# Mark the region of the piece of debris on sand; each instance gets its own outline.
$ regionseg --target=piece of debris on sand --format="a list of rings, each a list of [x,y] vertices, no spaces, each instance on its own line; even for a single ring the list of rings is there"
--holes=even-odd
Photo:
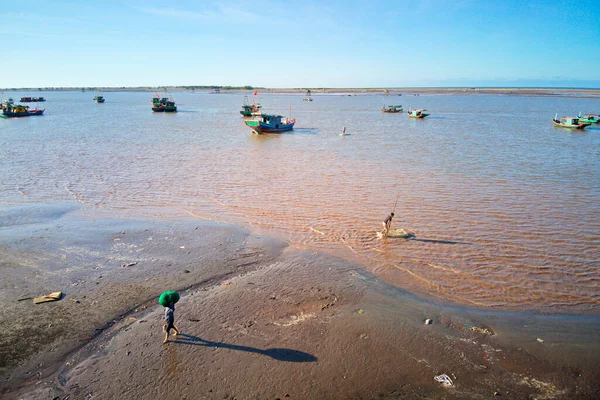
[[[35,297],[32,301],[36,304],[48,302],[57,301],[62,299],[63,293],[59,291],[60,292],[54,292],[44,296]]]

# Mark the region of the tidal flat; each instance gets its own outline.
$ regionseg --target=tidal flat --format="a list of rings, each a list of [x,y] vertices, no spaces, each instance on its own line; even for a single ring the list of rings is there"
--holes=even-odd
[[[381,280],[358,265],[317,251],[294,249],[282,241],[230,225],[192,221],[162,221],[154,219],[124,219],[124,214],[63,205],[20,207],[3,211],[2,244],[2,339],[2,397],[9,399],[120,398],[132,396],[143,399],[166,395],[182,398],[299,398],[491,398],[495,393],[506,398],[594,398],[600,391],[599,318],[592,316],[558,315],[487,310],[426,301]],[[176,323],[182,334],[162,345],[163,308],[155,302],[159,293],[172,288],[183,294],[176,311]],[[61,301],[37,304],[28,298],[58,290],[65,294]],[[433,379],[446,373],[453,385],[445,386]]]

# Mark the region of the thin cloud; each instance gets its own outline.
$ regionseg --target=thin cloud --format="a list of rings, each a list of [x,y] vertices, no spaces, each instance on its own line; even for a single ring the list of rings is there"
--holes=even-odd
[[[196,11],[183,9],[146,7],[138,9],[143,13],[160,17],[199,21],[214,21],[235,23],[252,21],[256,21],[263,18],[259,15],[254,13],[225,6],[218,6],[216,10],[212,11]]]

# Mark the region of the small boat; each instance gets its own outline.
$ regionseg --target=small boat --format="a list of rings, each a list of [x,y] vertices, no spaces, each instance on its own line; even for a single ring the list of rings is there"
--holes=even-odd
[[[7,101],[0,104],[0,110],[2,110],[6,109],[14,104],[14,102],[12,98],[9,98]]]
[[[251,105],[248,100],[248,96],[244,96],[244,103],[242,106],[242,110],[239,112],[245,117],[255,116],[259,116],[261,115],[261,111],[260,110],[262,107],[259,102],[258,102],[254,99]]]
[[[22,97],[20,101],[23,102],[43,102],[47,101],[43,98],[45,97]]]
[[[287,131],[292,130],[296,120],[292,119],[286,118],[280,115],[274,115],[262,114],[261,119],[259,120],[251,120],[245,121],[245,124],[252,129],[255,133],[259,134],[266,133],[279,133]]]
[[[430,114],[424,112],[428,110],[422,109],[414,109],[416,110],[409,109],[408,114],[409,118],[417,118],[421,119],[426,117],[430,115]]]
[[[174,101],[171,99],[167,100],[166,100],[164,104],[164,112],[177,112],[177,108]]]
[[[387,113],[399,113],[403,112],[403,110],[402,105],[393,105],[386,107],[384,104],[384,106],[381,110],[382,112]]]
[[[44,113],[45,109],[40,109],[42,110],[35,108],[37,109],[32,110],[28,110],[30,115],[30,116],[43,115],[43,111]]]
[[[584,123],[596,124],[600,123],[600,118],[597,116],[593,114],[589,114],[582,116],[580,111],[578,116],[579,120]]]
[[[165,112],[164,105],[160,96],[158,94],[152,97],[152,111],[155,112]],[[164,98],[165,100],[166,102],[166,98]]]
[[[311,97],[311,92],[312,91],[308,90],[307,89],[306,96],[307,97],[303,98],[303,101],[307,101],[312,102],[313,100],[312,95]]]
[[[98,95],[94,97],[94,101],[96,101],[98,103],[104,103],[105,101],[104,97],[99,95]]]
[[[592,124],[581,122],[578,117],[562,117],[559,119],[557,113],[552,121],[554,127],[559,127],[573,129],[583,129]]]

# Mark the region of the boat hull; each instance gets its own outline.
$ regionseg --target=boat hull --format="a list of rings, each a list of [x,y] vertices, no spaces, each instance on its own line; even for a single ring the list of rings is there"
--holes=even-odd
[[[44,109],[40,110],[30,110],[28,111],[31,116],[38,115],[43,115],[43,112],[46,110]]]
[[[381,111],[384,113],[401,113],[402,111],[402,109],[393,110],[385,109],[382,108]]]
[[[6,118],[25,117],[29,116],[32,114],[28,111],[22,112],[12,112],[4,111],[2,115]]]
[[[552,120],[553,126],[556,127],[571,129],[583,129],[588,126],[592,124],[588,123],[582,123],[575,125],[565,124]]]
[[[163,112],[165,111],[164,107],[152,107],[152,111],[155,112]]]
[[[272,125],[266,124],[260,121],[245,121],[245,124],[252,129],[255,133],[259,134],[270,133],[280,133],[292,130],[294,126],[295,121],[290,122],[292,123],[277,125]]]

